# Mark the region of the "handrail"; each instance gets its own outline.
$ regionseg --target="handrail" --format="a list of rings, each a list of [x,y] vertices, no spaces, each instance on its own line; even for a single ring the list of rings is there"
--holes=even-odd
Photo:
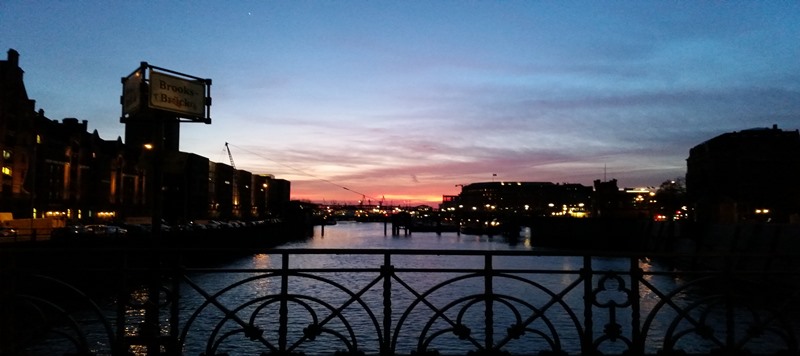
[[[684,255],[664,253],[581,252],[548,250],[512,251],[457,250],[301,249],[200,249],[132,246],[82,249],[62,247],[47,250],[25,247],[0,250],[0,330],[15,330],[0,334],[0,354],[33,353],[43,347],[41,340],[62,348],[61,353],[154,354],[328,354],[428,355],[443,354],[586,354],[672,355],[683,354],[798,354],[800,334],[800,287],[800,255],[727,254]],[[267,256],[270,266],[232,267],[187,262],[191,257],[212,255]],[[295,265],[305,257],[364,261],[355,265]],[[684,269],[674,268],[671,263],[687,262]],[[553,260],[569,262],[562,265],[544,263]],[[472,261],[469,265],[455,263],[462,258]],[[106,284],[99,291],[94,288],[97,283]],[[110,296],[122,302],[108,302]]]

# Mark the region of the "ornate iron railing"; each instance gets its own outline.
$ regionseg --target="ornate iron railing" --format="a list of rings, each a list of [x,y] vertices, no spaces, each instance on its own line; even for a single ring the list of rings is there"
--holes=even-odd
[[[229,255],[234,252],[130,249],[96,249],[88,254],[71,249],[55,250],[45,255],[32,251],[4,252],[0,306],[0,354],[126,355],[130,354],[211,355],[329,354],[424,355],[451,354],[589,355],[608,354],[643,355],[739,355],[748,354],[799,355],[800,326],[800,269],[798,256],[650,256],[522,251],[323,250],[252,250],[226,262],[201,263],[188,257]]]

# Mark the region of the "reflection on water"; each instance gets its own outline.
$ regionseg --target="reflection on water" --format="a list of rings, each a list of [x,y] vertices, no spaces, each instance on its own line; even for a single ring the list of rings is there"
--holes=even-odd
[[[463,323],[477,340],[483,339],[485,312],[483,302],[477,303],[468,297],[484,290],[486,281],[481,276],[452,280],[465,273],[416,273],[415,269],[466,269],[483,270],[485,261],[482,256],[393,255],[391,263],[398,270],[391,291],[392,325],[397,325],[397,352],[406,353],[419,348],[421,339],[407,336],[448,327],[449,322]],[[493,258],[493,268],[522,271],[494,278],[493,288],[498,294],[520,299],[518,305],[494,303],[494,334],[505,335],[509,326],[523,323],[528,315],[536,315],[537,309],[525,309],[525,305],[551,305],[529,324],[530,329],[558,329],[559,344],[567,353],[580,352],[580,322],[574,319],[583,317],[583,288],[577,283],[581,277],[577,272],[583,265],[582,257],[564,256],[503,256]],[[513,240],[500,236],[488,236],[424,233],[414,233],[409,236],[384,235],[383,223],[342,222],[337,225],[325,227],[324,236],[320,227],[316,228],[314,237],[306,241],[289,244],[281,248],[325,249],[456,250],[510,251],[531,250],[529,229]],[[358,335],[373,333],[381,327],[374,322],[382,320],[384,294],[381,288],[380,275],[377,270],[372,273],[351,273],[339,272],[323,273],[324,282],[311,278],[292,278],[288,293],[319,298],[290,306],[288,328],[300,333],[309,321],[330,313],[307,306],[316,302],[334,306],[347,302],[352,297],[347,291],[360,293],[360,300],[376,313],[374,319],[357,308],[348,308],[341,319],[334,318],[329,325],[332,329],[346,324]],[[280,279],[268,273],[249,273],[234,279],[230,274],[193,276],[212,293],[229,286],[237,280],[254,279],[228,291],[218,298],[223,305],[239,306],[238,314],[263,326],[266,335],[277,335],[278,303],[242,305],[241,301],[264,300],[280,291]],[[383,255],[324,254],[320,255],[291,255],[289,263],[291,268],[333,269],[352,268],[378,268],[383,262]],[[218,327],[220,311],[210,308],[207,317],[196,320],[197,340],[187,340],[186,352],[199,353],[204,351],[201,341],[212,335],[200,331]],[[280,268],[283,256],[278,255],[258,255],[234,261],[227,267],[236,269],[254,268],[267,270]],[[451,333],[429,340],[428,349],[465,353],[475,348]],[[623,259],[596,258],[591,261],[597,270],[627,270],[629,262]],[[505,349],[513,353],[525,353],[535,344],[557,342],[527,338],[528,341],[506,340]],[[359,348],[369,354],[380,351],[377,336],[363,340]],[[317,342],[319,349],[312,347],[301,350],[307,353],[324,352],[329,343]],[[185,305],[200,306],[202,298],[192,302],[190,294],[185,293]],[[251,343],[242,340],[241,344],[228,343],[234,350]],[[529,273],[537,270],[561,271],[562,273]],[[609,350],[620,352],[625,346],[618,344]],[[617,321],[624,325],[631,322],[628,317]],[[537,345],[541,349],[552,349],[553,345]],[[431,319],[439,312],[443,318]],[[424,294],[424,303],[420,303],[420,294]],[[460,302],[454,300],[463,296]]]
[[[583,283],[584,258],[579,256],[495,256],[487,261],[484,256],[420,255],[391,255],[394,272],[390,290],[385,290],[380,268],[385,256],[347,253],[288,255],[290,268],[308,270],[281,275],[284,255],[263,253],[236,259],[220,267],[227,272],[189,271],[180,287],[180,328],[186,327],[183,353],[188,355],[211,354],[248,355],[271,351],[266,345],[302,343],[297,350],[308,354],[327,353],[344,348],[342,341],[358,334],[358,349],[368,354],[379,354],[382,338],[389,338],[397,353],[406,354],[416,350],[438,350],[443,353],[465,354],[477,348],[470,340],[490,340],[512,354],[529,354],[531,350],[562,350],[571,355],[583,352],[585,316],[591,314],[594,325],[590,337],[605,354],[618,354],[629,348],[625,338],[640,330],[647,338],[644,352],[655,355],[668,340],[678,340],[674,348],[696,353],[718,348],[712,337],[724,338],[725,322],[709,312],[716,309],[713,286],[694,279],[682,279],[661,261],[644,259],[632,263],[643,271],[642,279],[630,278],[631,261],[625,258],[591,257],[591,285]],[[385,236],[383,223],[342,223],[317,229],[312,239],[285,245],[281,249],[339,249],[531,251],[529,230],[516,239],[448,233],[414,233],[409,236]],[[148,295],[144,289],[132,292],[125,333],[129,336],[141,335]],[[285,307],[287,333],[300,337],[290,340],[278,340],[281,308]],[[687,330],[703,330],[710,329],[712,338],[696,336],[676,337]],[[283,277],[288,282],[286,293],[292,302],[282,306],[280,296]],[[311,323],[342,334],[314,334]],[[489,280],[482,274],[488,261],[496,272]],[[169,334],[166,312],[161,324],[161,335]],[[382,335],[384,316],[390,320],[388,334]],[[631,305],[635,300],[641,318],[636,320]],[[483,291],[491,288],[495,299],[487,300]],[[773,338],[764,338],[760,345],[778,344]],[[144,355],[147,348],[130,349],[133,354]],[[527,326],[518,336],[511,331],[521,325]],[[253,324],[264,333],[245,331]],[[490,317],[486,305],[492,305]],[[436,274],[425,269],[438,269]]]
[[[328,248],[337,249],[342,248],[365,249],[402,249],[447,250],[522,250],[529,249],[530,234],[529,230],[519,238],[509,240],[508,238],[501,236],[493,236],[461,235],[454,233],[444,233],[440,235],[433,233],[413,233],[409,235],[392,236],[390,226],[388,235],[384,234],[383,223],[361,223],[344,221],[332,226],[325,226],[323,236],[321,227],[316,227],[314,231],[314,237],[306,241],[296,242],[285,245],[284,248],[310,248],[319,249]]]
[[[480,274],[465,278],[463,272],[430,274],[417,269],[483,269],[486,262],[482,256],[392,255],[391,265],[396,269],[391,291],[391,322],[395,352],[404,353],[424,349],[463,354],[476,349],[454,330],[429,338],[418,338],[440,330],[452,329],[453,322],[469,330],[469,337],[479,341],[491,336],[484,332],[488,326],[496,337],[495,342],[513,354],[525,354],[532,350],[562,349],[570,354],[581,353],[585,292],[580,271],[584,266],[584,258],[569,256],[499,256],[492,259],[493,268],[514,271],[493,277],[491,288],[499,299],[493,303],[492,325],[488,325],[481,292],[488,286]],[[671,272],[671,267],[649,260],[636,261],[635,267],[642,269],[644,275],[640,282],[630,278],[631,260],[624,258],[592,257],[590,261],[594,272],[591,288],[595,291],[591,312],[594,325],[592,336],[603,353],[618,354],[631,347],[623,340],[634,333],[631,305],[635,293],[641,319],[637,321],[646,337],[645,353],[655,353],[664,346],[665,337],[680,344],[671,345],[689,352],[705,352],[719,347],[713,340],[701,337],[680,337],[685,330],[717,330],[714,336],[724,341],[724,320],[713,317],[710,312],[715,306],[704,306],[704,295],[689,296],[695,289]],[[351,327],[357,335],[368,335],[379,330],[385,306],[379,271],[369,273],[323,272],[319,279],[301,277],[291,279],[288,292],[313,298],[290,309],[289,329],[301,334],[310,321],[333,311],[311,308],[313,302],[334,306],[351,301],[351,293],[358,293],[358,300],[376,315],[360,312],[358,308],[348,308],[331,320],[331,327]],[[319,226],[311,240],[289,244],[283,248],[326,249],[343,249],[523,251],[536,249],[530,245],[530,231],[524,231],[520,238],[510,240],[505,237],[425,233],[414,233],[409,236],[387,236],[381,223],[344,223],[325,227],[324,237]],[[347,268],[376,268],[384,262],[381,255],[326,254],[322,255],[291,255],[290,268],[342,269]],[[258,290],[231,291],[225,297],[232,301],[279,293],[279,281],[273,276],[263,275],[256,283]],[[250,306],[241,309],[243,314],[274,329],[277,312],[275,303],[260,309]],[[235,268],[279,268],[283,256],[271,256],[271,258],[243,259],[232,264]],[[359,349],[369,354],[379,352],[379,336],[360,338]],[[524,338],[508,338],[510,327],[524,323],[529,331]],[[330,351],[330,343],[319,342],[301,350],[310,353]],[[529,337],[534,330],[552,331],[557,337]],[[754,344],[759,347],[773,343],[768,337]]]

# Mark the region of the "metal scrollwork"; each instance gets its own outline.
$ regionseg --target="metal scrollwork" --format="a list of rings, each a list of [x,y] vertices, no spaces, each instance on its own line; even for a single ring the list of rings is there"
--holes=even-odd
[[[354,292],[333,280],[314,275],[299,273],[268,273],[244,279],[231,285],[212,295],[204,292],[202,287],[187,279],[187,284],[203,295],[206,300],[190,317],[181,337],[186,342],[189,338],[189,332],[202,313],[210,313],[209,309],[215,309],[223,314],[209,334],[205,354],[216,354],[224,347],[240,347],[241,339],[237,339],[235,335],[242,335],[247,339],[262,346],[265,354],[299,354],[301,349],[331,349],[333,340],[339,342],[342,348],[338,353],[352,355],[359,354],[358,336],[350,322],[343,314],[344,310],[353,305],[359,305],[371,321],[375,331],[379,330],[377,318],[359,297],[359,293]],[[324,296],[315,296],[286,293],[282,291],[243,301],[226,298],[236,288],[248,284],[256,283],[265,279],[290,278],[294,281],[304,279],[311,280],[328,286],[348,297],[338,306],[326,300]],[[289,328],[288,324],[297,325],[307,320],[304,327]],[[331,324],[335,324],[345,330],[336,330]],[[319,339],[322,335],[330,335],[332,338]],[[310,345],[317,341],[322,342],[321,346]],[[278,327],[274,321],[280,321]]]
[[[685,271],[645,266],[639,256],[603,256],[603,271],[591,264],[599,259],[588,255],[574,256],[557,252],[333,250],[329,251],[273,250],[280,263],[259,269],[180,268],[165,263],[163,270],[145,265],[138,269],[110,268],[102,274],[108,290],[100,299],[87,287],[41,273],[2,270],[0,296],[0,355],[130,355],[331,355],[544,355],[742,355],[747,354],[800,355],[800,293],[798,271],[736,270],[733,263],[721,269]],[[346,268],[290,267],[289,259],[323,255],[356,255],[373,264]],[[472,258],[470,268],[440,267],[439,262],[463,257]],[[563,258],[564,263],[552,268],[527,267],[544,257]],[[511,258],[525,258],[526,264],[510,264]]]
[[[0,341],[0,355],[48,354],[54,352],[78,355],[93,355],[99,353],[112,353],[117,341],[112,324],[94,299],[69,282],[53,277],[36,274],[14,276],[2,275],[3,280],[8,283],[10,278],[14,280],[14,290],[12,294],[7,288],[0,296],[0,318],[4,343]],[[46,345],[40,342],[47,339]]]
[[[618,308],[626,308],[632,305],[632,291],[626,287],[625,280],[616,273],[610,272],[603,275],[597,282],[597,287],[593,292],[591,298],[593,305],[604,309],[608,309],[608,321],[605,325],[603,331],[604,335],[595,341],[595,347],[607,340],[613,342],[621,340],[630,348],[632,344],[631,340],[626,337],[622,334],[622,326],[617,321],[617,312]]]

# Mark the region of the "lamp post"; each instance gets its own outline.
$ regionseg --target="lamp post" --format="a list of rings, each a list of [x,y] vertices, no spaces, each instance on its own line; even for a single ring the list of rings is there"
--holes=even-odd
[[[153,243],[157,244],[160,237],[161,227],[161,218],[162,196],[161,191],[162,187],[162,153],[163,151],[158,143],[145,143],[142,147],[150,153],[150,161],[152,166],[151,171],[151,190],[150,194],[152,203],[151,210],[151,227]],[[158,139],[162,136],[160,133],[163,126],[159,124],[156,139],[158,141],[163,141],[163,139]]]
[[[159,191],[161,190],[161,155],[160,144],[150,143],[145,143],[142,148],[149,152],[151,166],[150,173],[150,190],[149,194],[151,198],[151,239],[150,244],[154,248],[153,252],[156,257],[153,263],[157,265],[160,258],[161,251],[158,249],[160,244],[160,231],[161,219],[160,215],[161,203],[161,195]],[[151,270],[147,285],[148,299],[145,309],[145,319],[142,332],[146,339],[147,355],[159,355],[161,346],[160,337],[160,322],[159,313],[161,282],[160,273],[157,267]],[[162,128],[163,125],[156,125]],[[162,130],[158,130],[157,134]]]

